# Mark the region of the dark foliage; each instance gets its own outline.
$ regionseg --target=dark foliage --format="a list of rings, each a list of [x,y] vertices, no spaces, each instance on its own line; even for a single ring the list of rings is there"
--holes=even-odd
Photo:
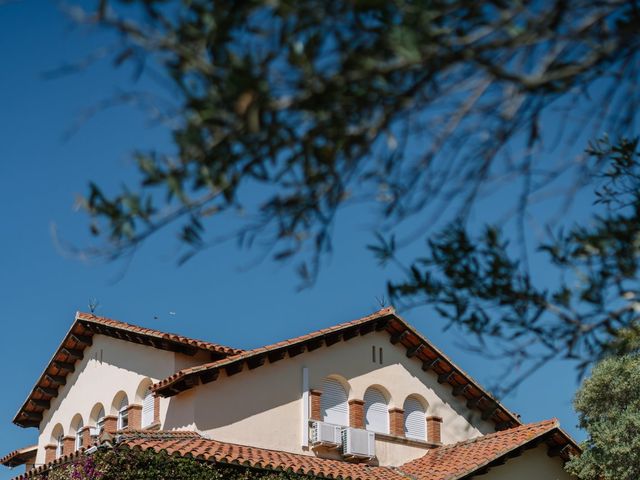
[[[238,466],[228,466],[208,463],[189,457],[172,456],[165,452],[145,451],[119,446],[113,448],[101,448],[93,455],[81,457],[66,464],[61,465],[46,473],[40,475],[39,480],[223,480],[310,480],[316,477],[273,471],[252,469]]]
[[[149,236],[175,222],[181,223],[179,237],[187,249],[179,261],[220,240],[236,236],[244,246],[257,242],[278,261],[296,258],[303,281],[314,281],[322,254],[331,250],[332,227],[338,209],[344,205],[371,201],[380,213],[379,225],[388,228],[416,214],[438,216],[453,203],[463,216],[473,203],[481,187],[498,179],[527,177],[527,191],[538,189],[567,170],[583,168],[569,161],[545,166],[527,156],[513,159],[503,148],[518,135],[532,148],[540,144],[542,114],[560,99],[581,104],[599,130],[602,126],[623,135],[636,111],[640,19],[636,1],[555,0],[550,2],[386,1],[159,1],[103,1],[83,18],[120,33],[122,41],[114,58],[116,64],[152,65],[169,84],[177,104],[172,131],[176,152],[138,152],[139,183],[111,196],[93,183],[83,204],[93,219],[91,230],[105,242],[91,252],[111,258],[131,253]],[[241,211],[236,231],[214,219]],[[594,96],[591,86],[598,81],[602,94]]]
[[[590,220],[554,235],[551,242],[539,245],[540,252],[547,257],[549,266],[557,275],[556,285],[538,284],[502,236],[499,229],[489,226],[482,235],[474,236],[459,224],[453,224],[427,243],[429,255],[416,260],[408,267],[406,280],[388,284],[391,300],[413,304],[432,304],[443,317],[475,334],[481,341],[490,337],[502,343],[505,353],[518,362],[537,357],[533,370],[542,362],[559,356],[578,360],[582,371],[594,360],[613,354],[618,355],[636,351],[640,332],[640,283],[637,276],[640,263],[640,153],[637,139],[613,144],[604,139],[592,146],[589,153],[595,162],[606,162],[609,168],[599,177],[593,216]],[[392,242],[382,242],[373,248],[382,262],[396,258]],[[518,381],[526,377],[528,371]]]

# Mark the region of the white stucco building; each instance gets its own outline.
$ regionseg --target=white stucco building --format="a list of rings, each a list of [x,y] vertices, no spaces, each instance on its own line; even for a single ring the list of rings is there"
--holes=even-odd
[[[90,314],[78,313],[72,326],[14,419],[14,424],[38,429],[38,444],[11,452],[0,461],[7,466],[26,465],[22,479],[38,474],[98,443],[176,452],[209,461],[237,463],[262,468],[287,469],[332,478],[410,478],[416,480],[454,480],[485,474],[488,480],[515,479],[562,480],[572,478],[563,471],[563,461],[579,449],[554,419],[525,425],[389,307],[363,318],[261,348],[246,351],[135,326]]]

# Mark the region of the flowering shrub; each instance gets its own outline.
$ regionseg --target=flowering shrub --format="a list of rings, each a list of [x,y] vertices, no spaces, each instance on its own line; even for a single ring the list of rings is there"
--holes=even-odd
[[[253,469],[245,467],[206,463],[190,457],[182,457],[172,456],[164,452],[144,451],[122,447],[117,447],[105,450],[100,450],[89,456],[84,456],[65,464],[60,465],[51,470],[40,475],[36,480],[306,480],[310,480],[316,477],[287,473]]]

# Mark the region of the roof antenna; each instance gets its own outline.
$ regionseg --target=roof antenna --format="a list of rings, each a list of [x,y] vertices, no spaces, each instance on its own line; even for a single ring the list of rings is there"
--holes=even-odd
[[[90,313],[95,313],[99,305],[99,302],[97,298],[93,297],[92,296],[89,300],[88,306]]]
[[[385,295],[379,296],[381,297],[376,296],[375,299],[381,309],[387,307],[388,303],[386,298]]]

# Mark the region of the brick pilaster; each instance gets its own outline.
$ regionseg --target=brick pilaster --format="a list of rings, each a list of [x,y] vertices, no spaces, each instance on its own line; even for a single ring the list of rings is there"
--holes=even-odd
[[[399,408],[393,408],[389,410],[389,420],[390,434],[396,436],[402,437],[405,435],[404,428],[404,410]]]
[[[104,417],[103,430],[106,432],[111,433],[111,434],[116,432],[117,428],[117,416],[113,415],[109,415],[109,416]]]
[[[364,416],[364,401],[355,399],[353,399],[348,402],[349,406],[349,425],[354,428],[365,429]]]
[[[142,406],[140,405],[133,404],[128,406],[128,427],[126,428],[133,429],[141,429],[141,424]]]
[[[427,424],[427,442],[441,444],[441,426],[443,421],[441,417],[434,416],[430,416],[426,418]]]
[[[321,398],[322,392],[319,390],[310,390],[309,394],[310,402],[310,419],[313,420],[318,420],[318,421],[322,420],[321,411]]]
[[[75,436],[66,436],[64,437],[63,438],[63,455],[68,455],[72,454],[75,450]]]
[[[154,424],[160,424],[160,400],[159,396],[155,393],[154,394]]]
[[[45,454],[45,464],[51,462],[56,459],[56,445],[52,444],[49,444],[44,446]]]
[[[87,448],[91,445],[92,441],[90,432],[91,428],[90,426],[85,426],[79,430],[78,435],[81,435],[82,440],[81,445],[82,447]]]

